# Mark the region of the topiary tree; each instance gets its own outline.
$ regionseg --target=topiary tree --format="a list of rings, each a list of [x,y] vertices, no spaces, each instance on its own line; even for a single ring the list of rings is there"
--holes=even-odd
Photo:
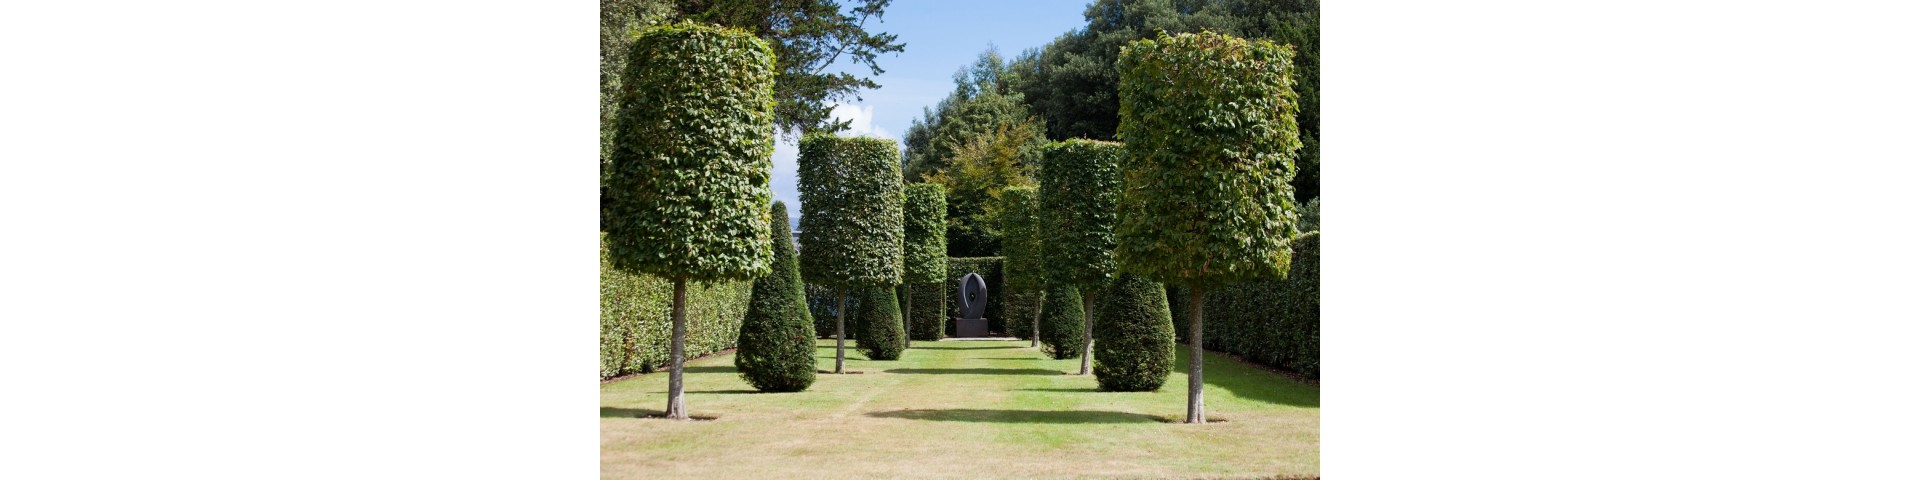
[[[1040,231],[1046,232],[1047,240],[1043,243],[1049,280],[1075,285],[1083,292],[1083,310],[1087,316],[1083,321],[1080,375],[1089,374],[1093,340],[1093,300],[1115,270],[1114,249],[1114,231],[1117,221],[1115,208],[1120,188],[1118,165],[1123,150],[1119,143],[1077,139],[1049,144],[1043,148],[1043,162],[1039,172],[1040,211],[1045,221]]]
[[[1079,290],[1071,285],[1055,284],[1048,288],[1040,314],[1038,337],[1043,346],[1043,352],[1055,359],[1070,359],[1082,355],[1084,329],[1082,325],[1086,318],[1084,307]]]
[[[770,197],[774,58],[768,44],[745,32],[691,24],[650,27],[633,40],[620,94],[613,149],[609,154],[606,240],[612,267],[669,278],[674,282],[669,391],[666,417],[686,420],[683,392],[686,282],[753,278],[770,272],[770,237],[767,207]]]
[[[853,310],[857,330],[856,347],[870,360],[898,360],[904,350],[904,332],[898,300],[892,287],[859,287],[854,290],[859,299],[858,305]]]
[[[1162,32],[1157,38],[1136,41],[1123,48],[1119,59],[1121,124],[1117,135],[1126,143],[1116,252],[1120,269],[1157,281],[1188,287],[1190,361],[1188,423],[1205,423],[1203,389],[1202,297],[1206,288],[1232,282],[1284,275],[1291,255],[1285,242],[1295,233],[1290,179],[1295,175],[1294,158],[1302,143],[1294,116],[1300,106],[1291,85],[1292,49],[1265,41],[1249,41],[1208,32],[1170,36]]]
[[[1101,328],[1096,331],[1094,375],[1103,391],[1157,391],[1170,375],[1174,364],[1174,332],[1164,286],[1135,275],[1123,274],[1110,284],[1101,297],[1102,305],[1098,312]]]
[[[753,281],[751,300],[740,328],[735,365],[744,379],[758,390],[773,392],[793,392],[805,390],[815,379],[814,337],[815,333],[812,316],[807,309],[799,268],[792,243],[786,207],[783,202],[775,201],[772,205],[772,272]]]
[[[905,186],[903,207],[904,233],[903,282],[907,290],[904,296],[903,318],[908,322],[907,331],[911,333],[913,288],[914,284],[941,284],[947,276],[946,233],[945,217],[946,209],[945,187],[936,183],[918,183]],[[944,316],[945,304],[943,295],[942,302],[935,306],[940,316]],[[910,347],[912,336],[906,336],[906,346]],[[936,337],[930,340],[940,340]]]
[[[898,146],[892,140],[873,138],[840,138],[828,133],[804,134],[799,143],[798,188],[802,204],[800,265],[807,282],[827,286],[837,290],[835,373],[844,373],[845,314],[848,290],[859,287],[890,287],[899,283],[902,275],[903,233],[903,199]]]
[[[1008,290],[1027,292],[1038,292],[1039,296],[1033,300],[1037,304],[1044,302],[1045,272],[1042,262],[1037,199],[1037,188],[1029,186],[1017,186],[1003,189],[999,198],[1001,210],[999,221],[1002,232],[1003,272],[1003,281]],[[1038,347],[1040,342],[1040,315],[1043,308],[1033,308],[1031,347]],[[1000,295],[1004,302],[1013,298],[1013,291]]]

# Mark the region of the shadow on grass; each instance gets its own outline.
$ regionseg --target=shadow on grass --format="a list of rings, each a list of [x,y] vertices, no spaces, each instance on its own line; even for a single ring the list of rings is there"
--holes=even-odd
[[[1142,414],[1112,411],[1080,410],[1070,411],[1017,410],[951,409],[932,409],[928,410],[903,410],[867,413],[871,417],[937,421],[1011,423],[1080,424],[1113,423],[1154,423],[1165,422],[1161,418]]]
[[[933,345],[917,345],[910,348],[917,349],[940,350],[974,350],[997,349],[1028,348],[1023,345],[1019,346],[1010,345],[988,346],[963,346],[957,342],[952,344],[939,346]]]
[[[683,367],[683,372],[688,373],[729,373],[738,371],[736,367],[728,365],[722,366],[687,366]],[[666,371],[664,369],[660,371]]]
[[[1057,370],[1032,368],[1016,369],[972,368],[953,368],[949,369],[931,368],[886,369],[885,373],[904,374],[962,374],[985,375],[1061,375],[1065,373]]]
[[[1030,388],[1014,389],[1018,391],[1059,392],[1095,393],[1100,392],[1098,389],[1090,387],[1084,387],[1082,388]]]
[[[1216,388],[1224,389],[1239,397],[1269,403],[1316,408],[1320,406],[1320,392],[1317,387],[1306,385],[1287,377],[1244,364],[1213,352],[1206,352],[1203,376],[1206,386],[1209,390]],[[1174,372],[1186,373],[1189,367],[1187,348],[1184,344],[1177,347]],[[1171,380],[1162,389],[1186,390],[1186,381],[1182,379],[1176,382]]]

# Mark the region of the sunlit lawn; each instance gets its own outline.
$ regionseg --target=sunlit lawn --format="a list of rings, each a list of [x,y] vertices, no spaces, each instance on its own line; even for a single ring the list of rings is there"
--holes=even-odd
[[[1038,477],[1217,478],[1318,476],[1319,389],[1209,353],[1205,373],[1209,419],[1226,422],[1201,425],[1170,423],[1184,417],[1187,378],[1184,347],[1176,355],[1182,361],[1160,392],[1128,393],[1098,392],[1094,377],[1064,374],[1078,371],[1079,360],[1048,360],[1025,341],[950,341],[916,342],[899,361],[866,361],[848,341],[848,368],[863,374],[822,375],[808,391],[796,393],[757,393],[739,377],[728,354],[688,363],[686,383],[688,411],[696,417],[717,417],[708,421],[675,421],[635,417],[664,410],[667,375],[661,372],[601,386],[601,473],[606,478],[757,478]],[[832,370],[833,341],[825,340],[816,351],[820,370]]]

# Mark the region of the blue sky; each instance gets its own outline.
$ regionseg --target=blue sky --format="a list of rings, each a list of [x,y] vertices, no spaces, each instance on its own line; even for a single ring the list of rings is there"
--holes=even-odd
[[[887,72],[873,78],[883,87],[861,92],[862,100],[834,108],[834,116],[855,122],[851,130],[842,135],[872,135],[900,141],[913,120],[919,118],[923,107],[931,107],[953,90],[952,75],[992,45],[1009,59],[1026,49],[1040,47],[1067,31],[1085,26],[1085,0],[975,1],[896,0],[886,11],[880,22],[869,21],[867,31],[895,33],[906,46],[903,52],[878,56],[878,64]],[[800,210],[796,188],[797,148],[792,142],[781,141],[776,144],[772,184],[775,198],[789,203],[789,211],[797,218]],[[865,76],[872,72],[843,60],[832,67]]]

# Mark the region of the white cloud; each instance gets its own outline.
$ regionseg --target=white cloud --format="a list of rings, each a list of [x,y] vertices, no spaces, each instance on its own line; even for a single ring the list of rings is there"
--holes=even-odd
[[[797,189],[797,139],[776,138],[775,148],[772,157],[773,168],[771,182],[774,199],[782,201],[787,204],[790,215],[796,218],[800,216],[800,205]],[[874,107],[848,104],[834,102],[830,115],[836,121],[850,121],[849,129],[839,133],[844,136],[861,136],[885,138],[900,141],[891,132],[874,124]]]
[[[887,130],[874,124],[874,107],[847,104],[835,102],[832,107],[831,116],[835,121],[850,121],[849,129],[842,134],[850,136],[866,136],[886,138],[898,141],[899,139]]]

